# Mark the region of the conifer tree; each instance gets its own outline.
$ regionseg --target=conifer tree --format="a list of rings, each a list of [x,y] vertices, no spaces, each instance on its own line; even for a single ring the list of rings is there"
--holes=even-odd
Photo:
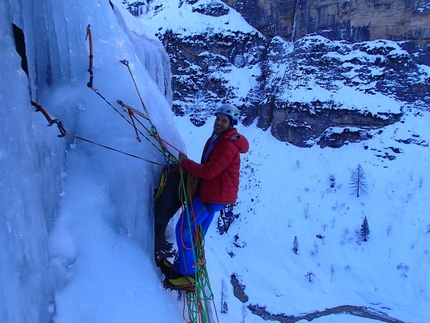
[[[222,304],[221,313],[225,313],[224,314],[228,313],[228,304],[225,300]]]
[[[335,188],[336,184],[336,179],[334,175],[333,174],[329,174],[330,189],[331,189]]]
[[[308,280],[308,282],[311,282],[312,284],[313,280],[314,276],[315,278],[315,274],[312,272],[306,272],[308,273],[304,276],[306,276]]]
[[[298,249],[299,245],[298,243],[297,236],[295,236],[293,242],[293,246],[292,250],[293,250],[295,254],[298,254]]]
[[[360,197],[360,194],[364,194],[367,193],[367,186],[366,177],[363,169],[361,165],[359,163],[356,168],[356,169],[351,172],[350,185],[350,186],[353,190],[353,194],[354,194],[358,197]]]
[[[369,236],[370,232],[367,219],[366,216],[365,216],[361,225],[360,234],[361,240],[363,241],[367,241]]]
[[[222,279],[221,282],[221,313],[228,313],[227,293],[227,288],[224,279]]]

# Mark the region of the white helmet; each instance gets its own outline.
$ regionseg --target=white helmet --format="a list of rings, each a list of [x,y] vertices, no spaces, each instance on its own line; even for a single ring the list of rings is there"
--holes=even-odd
[[[220,113],[228,116],[230,119],[232,125],[237,125],[240,115],[238,108],[231,104],[222,104],[222,105],[218,107],[215,113],[215,115],[218,115]]]

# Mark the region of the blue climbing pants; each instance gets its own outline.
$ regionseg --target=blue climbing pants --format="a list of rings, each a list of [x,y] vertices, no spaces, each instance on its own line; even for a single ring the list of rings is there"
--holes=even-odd
[[[194,265],[200,260],[196,258],[196,247],[200,233],[201,232],[203,239],[213,219],[215,213],[223,209],[226,204],[204,203],[200,201],[200,196],[198,195],[188,207],[182,212],[176,225],[176,229],[175,231],[178,250],[178,257],[174,267],[179,270],[183,275],[194,275],[196,270]],[[202,230],[195,230],[200,226]]]

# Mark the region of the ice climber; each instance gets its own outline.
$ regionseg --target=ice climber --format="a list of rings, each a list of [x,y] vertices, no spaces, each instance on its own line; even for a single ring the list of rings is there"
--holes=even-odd
[[[206,233],[215,213],[221,210],[228,204],[236,203],[239,186],[240,162],[240,154],[248,152],[249,146],[248,140],[233,127],[238,124],[239,111],[234,105],[228,104],[220,105],[215,113],[216,118],[214,124],[213,133],[207,141],[202,152],[201,163],[194,162],[181,152],[179,154],[180,167],[190,174],[194,175],[200,179],[200,186],[196,196],[191,203],[181,214],[176,226],[176,239],[178,250],[178,255],[172,265],[166,259],[159,265],[166,277],[165,286],[171,289],[182,289],[193,291],[195,282],[195,274],[197,269],[196,258],[194,247],[198,238],[198,231],[202,234],[201,240]],[[201,231],[195,229],[200,227]]]

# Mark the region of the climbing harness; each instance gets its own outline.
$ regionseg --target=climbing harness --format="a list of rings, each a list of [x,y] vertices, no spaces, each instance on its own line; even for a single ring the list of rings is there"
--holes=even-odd
[[[154,196],[154,202],[157,202],[160,197],[164,191],[164,187],[165,188],[168,176],[173,172],[178,171],[178,165],[173,165],[167,164],[167,165],[163,167],[160,178],[160,182],[158,186],[157,190]]]

